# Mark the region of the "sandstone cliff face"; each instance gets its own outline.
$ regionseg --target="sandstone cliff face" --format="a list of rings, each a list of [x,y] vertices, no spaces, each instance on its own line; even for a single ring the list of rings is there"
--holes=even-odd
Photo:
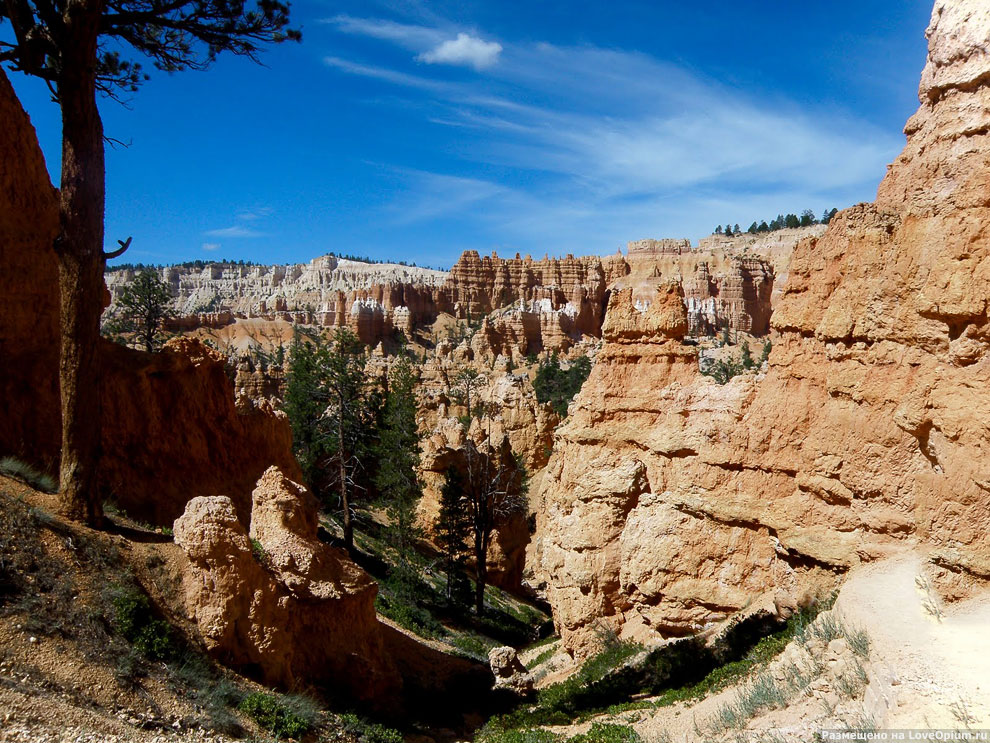
[[[16,98],[4,73],[0,69],[0,119],[3,123],[3,137],[0,141],[0,407],[0,453],[14,455],[54,472],[53,459],[60,445],[57,366],[58,362],[58,298],[53,289],[57,282],[52,242],[56,236],[58,223],[57,201],[33,127]],[[39,398],[48,404],[34,404]]]
[[[173,521],[191,497],[227,492],[245,517],[250,509],[250,493],[257,478],[269,465],[277,464],[293,477],[299,472],[291,452],[291,433],[285,420],[270,409],[245,402],[239,411],[235,406],[232,383],[226,377],[221,359],[198,343],[177,340],[162,354],[149,355],[104,342],[100,348],[104,370],[99,391],[104,412],[101,490],[134,517],[162,524]],[[0,455],[15,455],[56,473],[60,444],[60,407],[58,385],[58,316],[56,259],[51,245],[58,226],[57,202],[34,133],[5,76],[0,71],[0,118],[5,126],[0,159],[0,402]]]
[[[820,576],[879,556],[907,541],[927,546],[940,584],[950,595],[963,579],[990,577],[990,477],[983,454],[990,446],[986,389],[990,379],[987,267],[990,263],[990,117],[990,11],[977,0],[939,0],[929,28],[929,59],[922,81],[920,110],[907,125],[908,144],[879,188],[877,203],[854,207],[838,215],[822,236],[799,243],[772,324],[777,332],[767,374],[734,379],[722,388],[695,374],[675,336],[657,344],[653,324],[633,314],[627,301],[609,309],[605,324],[615,326],[580,397],[577,413],[559,430],[557,448],[544,477],[543,564],[555,617],[570,650],[585,654],[594,644],[594,623],[605,620],[626,636],[685,634],[731,614],[762,593],[783,591],[795,596]]]
[[[264,555],[254,555],[248,533],[228,497],[198,497],[190,501],[174,526],[175,539],[190,560],[183,579],[187,609],[211,653],[228,666],[257,669],[266,683],[292,688],[299,683],[327,684],[355,699],[383,706],[393,702],[402,682],[388,656],[373,605],[378,586],[341,551],[322,544],[317,535],[317,505],[314,496],[273,467],[264,473],[252,495],[249,536],[260,544]]]
[[[132,517],[165,525],[181,514],[188,499],[220,492],[229,495],[239,515],[246,519],[251,507],[250,494],[260,474],[273,464],[298,480],[302,477],[291,450],[291,433],[286,416],[263,400],[257,402],[243,397],[235,404],[233,384],[227,376],[223,356],[192,339],[172,339],[160,354],[149,354],[106,343],[103,347],[104,367],[102,391],[104,456],[100,483],[106,494]]]

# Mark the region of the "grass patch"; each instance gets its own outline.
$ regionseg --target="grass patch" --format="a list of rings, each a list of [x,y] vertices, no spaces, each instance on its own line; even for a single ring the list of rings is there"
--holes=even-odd
[[[49,475],[14,457],[5,457],[0,460],[0,474],[16,479],[36,490],[50,494],[58,492],[57,480]]]
[[[232,711],[245,699],[245,694],[241,688],[219,673],[203,655],[194,651],[189,651],[169,665],[169,685],[173,691],[186,695],[202,708],[204,717],[204,726],[231,736],[238,736],[243,732],[239,721]]]
[[[237,708],[278,739],[285,738],[298,738],[306,734],[315,726],[318,714],[317,706],[306,697],[296,696],[278,696],[256,692],[243,697]]]
[[[556,647],[551,647],[538,654],[527,666],[527,670],[532,670],[545,662],[550,658],[555,655],[557,651]]]

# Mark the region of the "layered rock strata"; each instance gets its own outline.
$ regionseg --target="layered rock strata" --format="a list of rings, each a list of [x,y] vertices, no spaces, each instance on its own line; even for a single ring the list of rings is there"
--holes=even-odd
[[[374,607],[377,585],[365,571],[353,563],[343,551],[326,546],[318,538],[317,500],[306,490],[273,467],[264,473],[253,492],[249,533],[227,496],[194,497],[174,525],[175,540],[189,558],[183,580],[187,612],[198,627],[208,650],[227,666],[256,671],[266,683],[291,689],[306,683],[330,686],[357,700],[384,706],[395,701],[402,682],[387,653]]]
[[[626,299],[608,307],[604,348],[572,416],[561,429],[544,478],[542,562],[555,619],[568,649],[581,655],[593,649],[597,624],[606,622],[625,637],[684,635],[727,617],[768,591],[797,597],[826,572],[842,570],[911,543],[926,549],[945,595],[959,595],[967,580],[990,578],[990,478],[983,455],[990,447],[987,388],[990,383],[989,284],[984,274],[990,262],[990,177],[990,10],[975,0],[938,0],[928,30],[929,56],[920,91],[921,107],[905,128],[909,141],[879,188],[877,201],[841,212],[822,236],[799,243],[772,323],[776,336],[766,375],[745,375],[722,387],[696,374],[690,350],[678,341],[680,320],[662,334]]]

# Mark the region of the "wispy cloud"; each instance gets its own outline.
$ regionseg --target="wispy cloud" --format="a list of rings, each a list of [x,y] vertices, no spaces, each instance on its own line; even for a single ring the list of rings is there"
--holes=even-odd
[[[589,46],[563,47],[544,43],[502,44],[482,41],[482,35],[440,27],[432,29],[351,17],[337,27],[415,51],[431,40],[442,39],[417,55],[421,62],[469,65],[488,72],[478,80],[436,79],[424,67],[421,74],[333,57],[326,63],[341,72],[379,80],[400,88],[400,93],[421,109],[424,119],[452,131],[445,148],[461,159],[453,174],[409,174],[406,193],[395,202],[409,211],[405,219],[446,219],[459,211],[506,234],[569,234],[579,241],[610,240],[623,220],[625,238],[655,234],[700,235],[727,217],[741,223],[787,211],[847,204],[868,196],[901,146],[901,138],[846,113],[803,107],[782,97],[737,89],[672,63],[642,53]]]
[[[382,67],[362,64],[337,57],[328,56],[324,58],[324,64],[351,75],[376,79],[399,86],[441,92],[449,88],[447,84],[440,82]]]
[[[346,15],[339,15],[333,18],[326,19],[322,22],[334,25],[339,32],[393,42],[410,50],[417,51],[427,49],[441,43],[444,38],[443,32],[437,29],[416,25],[404,24],[388,20],[363,18],[358,18]]]
[[[457,38],[445,40],[432,49],[419,55],[417,60],[430,64],[441,64],[469,66],[479,71],[489,68],[496,64],[503,49],[502,45],[496,42],[487,42],[481,39],[462,32],[457,34]]]
[[[398,174],[411,188],[407,189],[406,196],[389,206],[395,224],[410,224],[459,214],[468,208],[483,202],[490,202],[497,197],[506,197],[510,195],[510,189],[498,184],[481,179],[460,177],[423,171],[405,170]]]
[[[201,247],[203,251],[216,251],[221,248],[221,244],[218,243],[204,242]]]
[[[238,220],[252,222],[271,216],[274,210],[270,207],[258,207],[251,209],[246,209],[238,213],[236,216]]]
[[[209,230],[204,233],[207,237],[234,238],[258,238],[267,236],[267,233],[252,229],[239,225],[235,225],[229,227],[217,229]]]

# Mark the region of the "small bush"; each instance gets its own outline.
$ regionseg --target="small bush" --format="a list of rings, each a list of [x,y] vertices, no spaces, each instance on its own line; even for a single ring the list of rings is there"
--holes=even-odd
[[[851,649],[855,653],[862,658],[868,658],[870,650],[870,639],[869,634],[864,630],[861,629],[848,632],[847,640]]]
[[[256,692],[245,697],[237,707],[261,726],[278,738],[298,738],[311,730],[315,723],[315,713],[301,704],[296,704],[289,697],[278,698],[272,695]]]
[[[12,457],[6,457],[0,460],[0,474],[19,480],[36,490],[47,493],[56,493],[58,489],[57,482],[53,477],[38,470],[24,462]]]
[[[201,707],[206,718],[205,725],[217,731],[230,735],[239,735],[243,730],[230,708],[237,707],[244,698],[245,694],[237,685],[218,673],[202,655],[196,652],[189,651],[180,659],[169,665],[170,674],[170,684],[175,691],[180,691],[193,700]]]
[[[111,601],[115,614],[115,625],[119,633],[149,660],[167,660],[174,656],[175,645],[171,626],[165,621],[154,617],[150,601],[146,595],[135,588],[125,588],[118,586],[112,592]]]
[[[403,743],[403,736],[399,731],[376,723],[370,723],[352,713],[345,713],[338,717],[345,731],[356,737],[362,743]]]
[[[475,738],[480,743],[559,743],[563,740],[562,736],[541,728],[500,729],[496,727],[490,728],[486,725]]]
[[[641,736],[629,725],[610,724],[595,722],[587,732],[570,738],[567,743],[641,743]]]
[[[255,559],[261,564],[267,568],[269,565],[269,557],[260,541],[256,539],[251,539],[252,553]]]

